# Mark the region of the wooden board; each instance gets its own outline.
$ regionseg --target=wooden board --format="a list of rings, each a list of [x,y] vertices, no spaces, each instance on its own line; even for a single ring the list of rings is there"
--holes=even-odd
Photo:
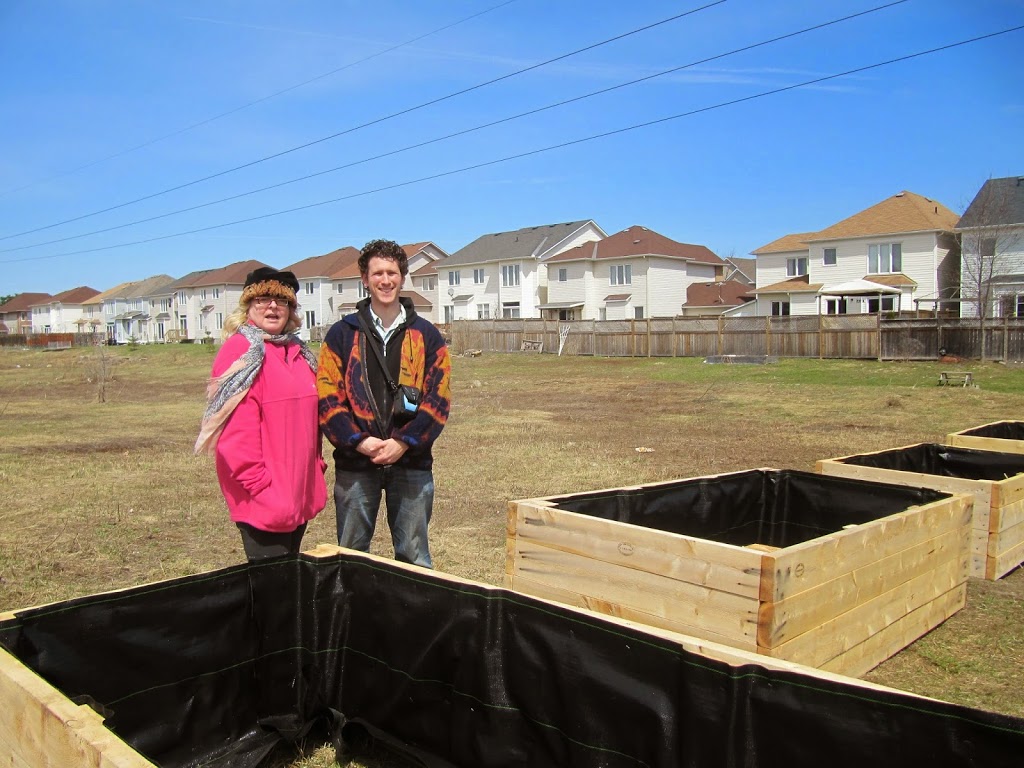
[[[71,768],[79,766],[93,766],[97,768],[157,768],[154,764],[137,753],[104,726],[100,715],[89,707],[77,705],[3,649],[0,649],[0,764],[14,768]]]
[[[815,587],[779,601],[760,604],[758,624],[758,645],[771,650],[803,634],[823,626],[834,617],[843,615],[857,607],[918,577],[926,577],[950,561],[965,562],[961,581],[966,581],[968,556],[966,525],[932,538],[921,541],[910,547],[844,572],[837,572],[834,578]]]
[[[1007,453],[1024,454],[1024,440],[1005,438],[988,437],[977,435],[969,435],[961,432],[948,434],[946,438],[946,444],[950,446],[978,450],[986,450]],[[973,431],[1009,422],[993,422],[964,431]]]
[[[762,602],[773,603],[828,582],[840,575],[857,569],[913,546],[920,542],[965,525],[971,520],[970,499],[961,495],[913,508],[869,523],[805,542],[765,555],[760,596]],[[837,473],[846,472],[848,465],[839,465]]]
[[[538,543],[609,563],[745,597],[757,598],[760,587],[761,553],[741,547],[656,530],[556,509],[530,501],[514,502],[510,510],[511,521],[508,528],[516,540]],[[506,574],[511,566],[506,562]]]
[[[938,569],[928,571],[833,618],[781,645],[761,650],[773,656],[816,667],[825,667],[829,662],[868,640],[917,610],[941,598],[953,589],[967,583],[968,558],[964,556],[947,562]],[[889,657],[876,655],[863,661],[874,666]],[[883,643],[876,653],[888,652]]]
[[[823,670],[856,677],[865,674],[883,661],[903,649],[954,614],[966,604],[966,584],[957,587],[939,598],[915,610],[824,665]]]

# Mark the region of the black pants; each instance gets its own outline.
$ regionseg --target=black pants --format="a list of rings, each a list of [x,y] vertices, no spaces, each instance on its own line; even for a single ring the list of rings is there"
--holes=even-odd
[[[272,532],[258,529],[248,524],[239,522],[235,524],[240,532],[245,553],[250,562],[266,558],[299,553],[301,543],[307,524],[303,524],[291,532]]]

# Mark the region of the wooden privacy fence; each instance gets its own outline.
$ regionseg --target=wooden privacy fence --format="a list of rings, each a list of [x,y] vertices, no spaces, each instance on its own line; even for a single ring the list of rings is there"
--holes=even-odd
[[[1010,361],[1024,361],[1024,318],[990,319],[982,330],[977,319],[896,317],[873,315],[679,318],[595,321],[591,320],[560,322],[538,319],[465,320],[442,326],[456,355],[470,349],[501,352],[521,351],[524,342],[538,342],[545,353],[558,352],[560,327],[570,327],[562,354],[616,357],[702,357],[728,355],[831,358],[933,360],[943,355]]]

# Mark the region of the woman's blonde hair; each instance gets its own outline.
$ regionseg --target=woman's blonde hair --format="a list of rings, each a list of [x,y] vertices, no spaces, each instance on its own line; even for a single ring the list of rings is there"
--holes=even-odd
[[[248,313],[251,301],[240,300],[239,305],[226,318],[222,331],[222,336],[225,340],[237,331],[240,326],[248,322]],[[290,305],[290,314],[289,319],[285,326],[283,333],[291,333],[302,327],[302,320],[299,314],[297,305]]]

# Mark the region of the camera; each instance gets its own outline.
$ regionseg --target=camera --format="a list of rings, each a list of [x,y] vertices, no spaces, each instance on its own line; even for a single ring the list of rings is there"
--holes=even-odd
[[[419,390],[414,387],[406,385],[400,385],[394,393],[393,414],[398,420],[408,420],[414,417],[418,409],[421,398],[421,394]]]

